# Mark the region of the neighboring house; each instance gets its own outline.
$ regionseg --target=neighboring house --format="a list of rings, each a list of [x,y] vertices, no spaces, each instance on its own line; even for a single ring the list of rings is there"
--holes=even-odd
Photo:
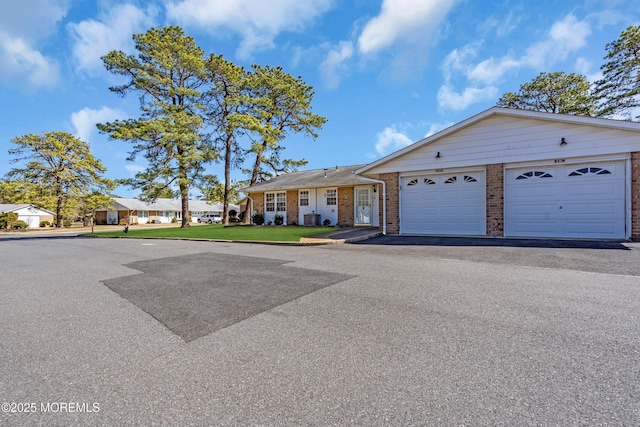
[[[345,226],[364,225],[379,226],[379,183],[369,179],[355,175],[353,171],[365,165],[355,165],[294,172],[281,175],[267,181],[257,183],[243,190],[253,200],[253,211],[263,214],[265,224],[273,223],[276,214],[283,215],[285,225],[305,225],[305,214],[308,226],[314,217],[308,214],[320,215],[313,223],[322,224],[326,221],[332,225],[340,224]]]
[[[18,214],[18,220],[24,221],[27,224],[28,228],[38,228],[41,221],[47,221],[51,224],[53,224],[55,214],[47,210],[35,207],[29,204],[0,204],[0,213],[7,213],[14,212]]]
[[[522,237],[640,239],[640,123],[493,107],[455,125],[358,169],[356,173],[362,176],[382,180],[386,183],[386,220],[384,224],[390,234],[461,235],[505,237]]]
[[[108,209],[96,210],[96,224],[117,224],[124,223],[131,224],[162,223],[171,223],[174,217],[178,221],[182,221],[182,213],[181,200],[177,199],[158,199],[152,203],[145,202],[137,199],[119,198],[114,198],[114,202]],[[206,201],[194,200],[190,200],[189,203],[191,222],[196,222],[199,217],[207,213],[217,213],[222,214],[223,208],[222,203],[210,203]],[[238,206],[229,204],[229,209],[234,209],[239,210]]]

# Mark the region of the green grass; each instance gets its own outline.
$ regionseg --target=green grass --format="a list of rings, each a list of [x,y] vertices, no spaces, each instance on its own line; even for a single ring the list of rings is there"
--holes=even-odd
[[[151,229],[146,229],[130,230],[126,234],[122,231],[102,232],[86,235],[93,236],[126,237],[140,237],[169,238],[194,239],[230,240],[243,241],[276,241],[297,242],[301,239],[299,238],[336,230],[330,227],[310,227],[288,226],[283,227],[257,226],[237,226],[225,227],[216,223],[215,225],[204,225],[194,226],[184,229],[178,227]]]

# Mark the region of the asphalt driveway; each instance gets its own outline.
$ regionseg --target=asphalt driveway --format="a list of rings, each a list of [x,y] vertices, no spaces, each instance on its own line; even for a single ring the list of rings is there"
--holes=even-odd
[[[640,425],[640,399],[640,247],[633,243],[616,249],[471,246],[457,245],[364,244],[299,247],[179,241],[149,241],[129,239],[43,238],[0,240],[0,403],[0,425],[538,425]]]

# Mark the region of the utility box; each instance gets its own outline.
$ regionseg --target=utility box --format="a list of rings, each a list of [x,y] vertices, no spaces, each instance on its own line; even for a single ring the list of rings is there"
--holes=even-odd
[[[304,225],[307,226],[315,226],[320,225],[320,215],[315,213],[307,213],[309,214],[304,214]]]

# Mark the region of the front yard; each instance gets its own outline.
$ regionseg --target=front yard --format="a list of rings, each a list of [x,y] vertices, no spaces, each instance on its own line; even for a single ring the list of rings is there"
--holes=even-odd
[[[125,234],[123,230],[94,233],[86,236],[107,237],[133,237],[173,238],[194,239],[228,240],[241,241],[271,241],[298,242],[301,237],[306,237],[335,230],[335,228],[329,227],[269,226],[235,226],[225,227],[219,224],[207,225],[194,226],[184,229],[178,227],[149,229],[131,229]]]

